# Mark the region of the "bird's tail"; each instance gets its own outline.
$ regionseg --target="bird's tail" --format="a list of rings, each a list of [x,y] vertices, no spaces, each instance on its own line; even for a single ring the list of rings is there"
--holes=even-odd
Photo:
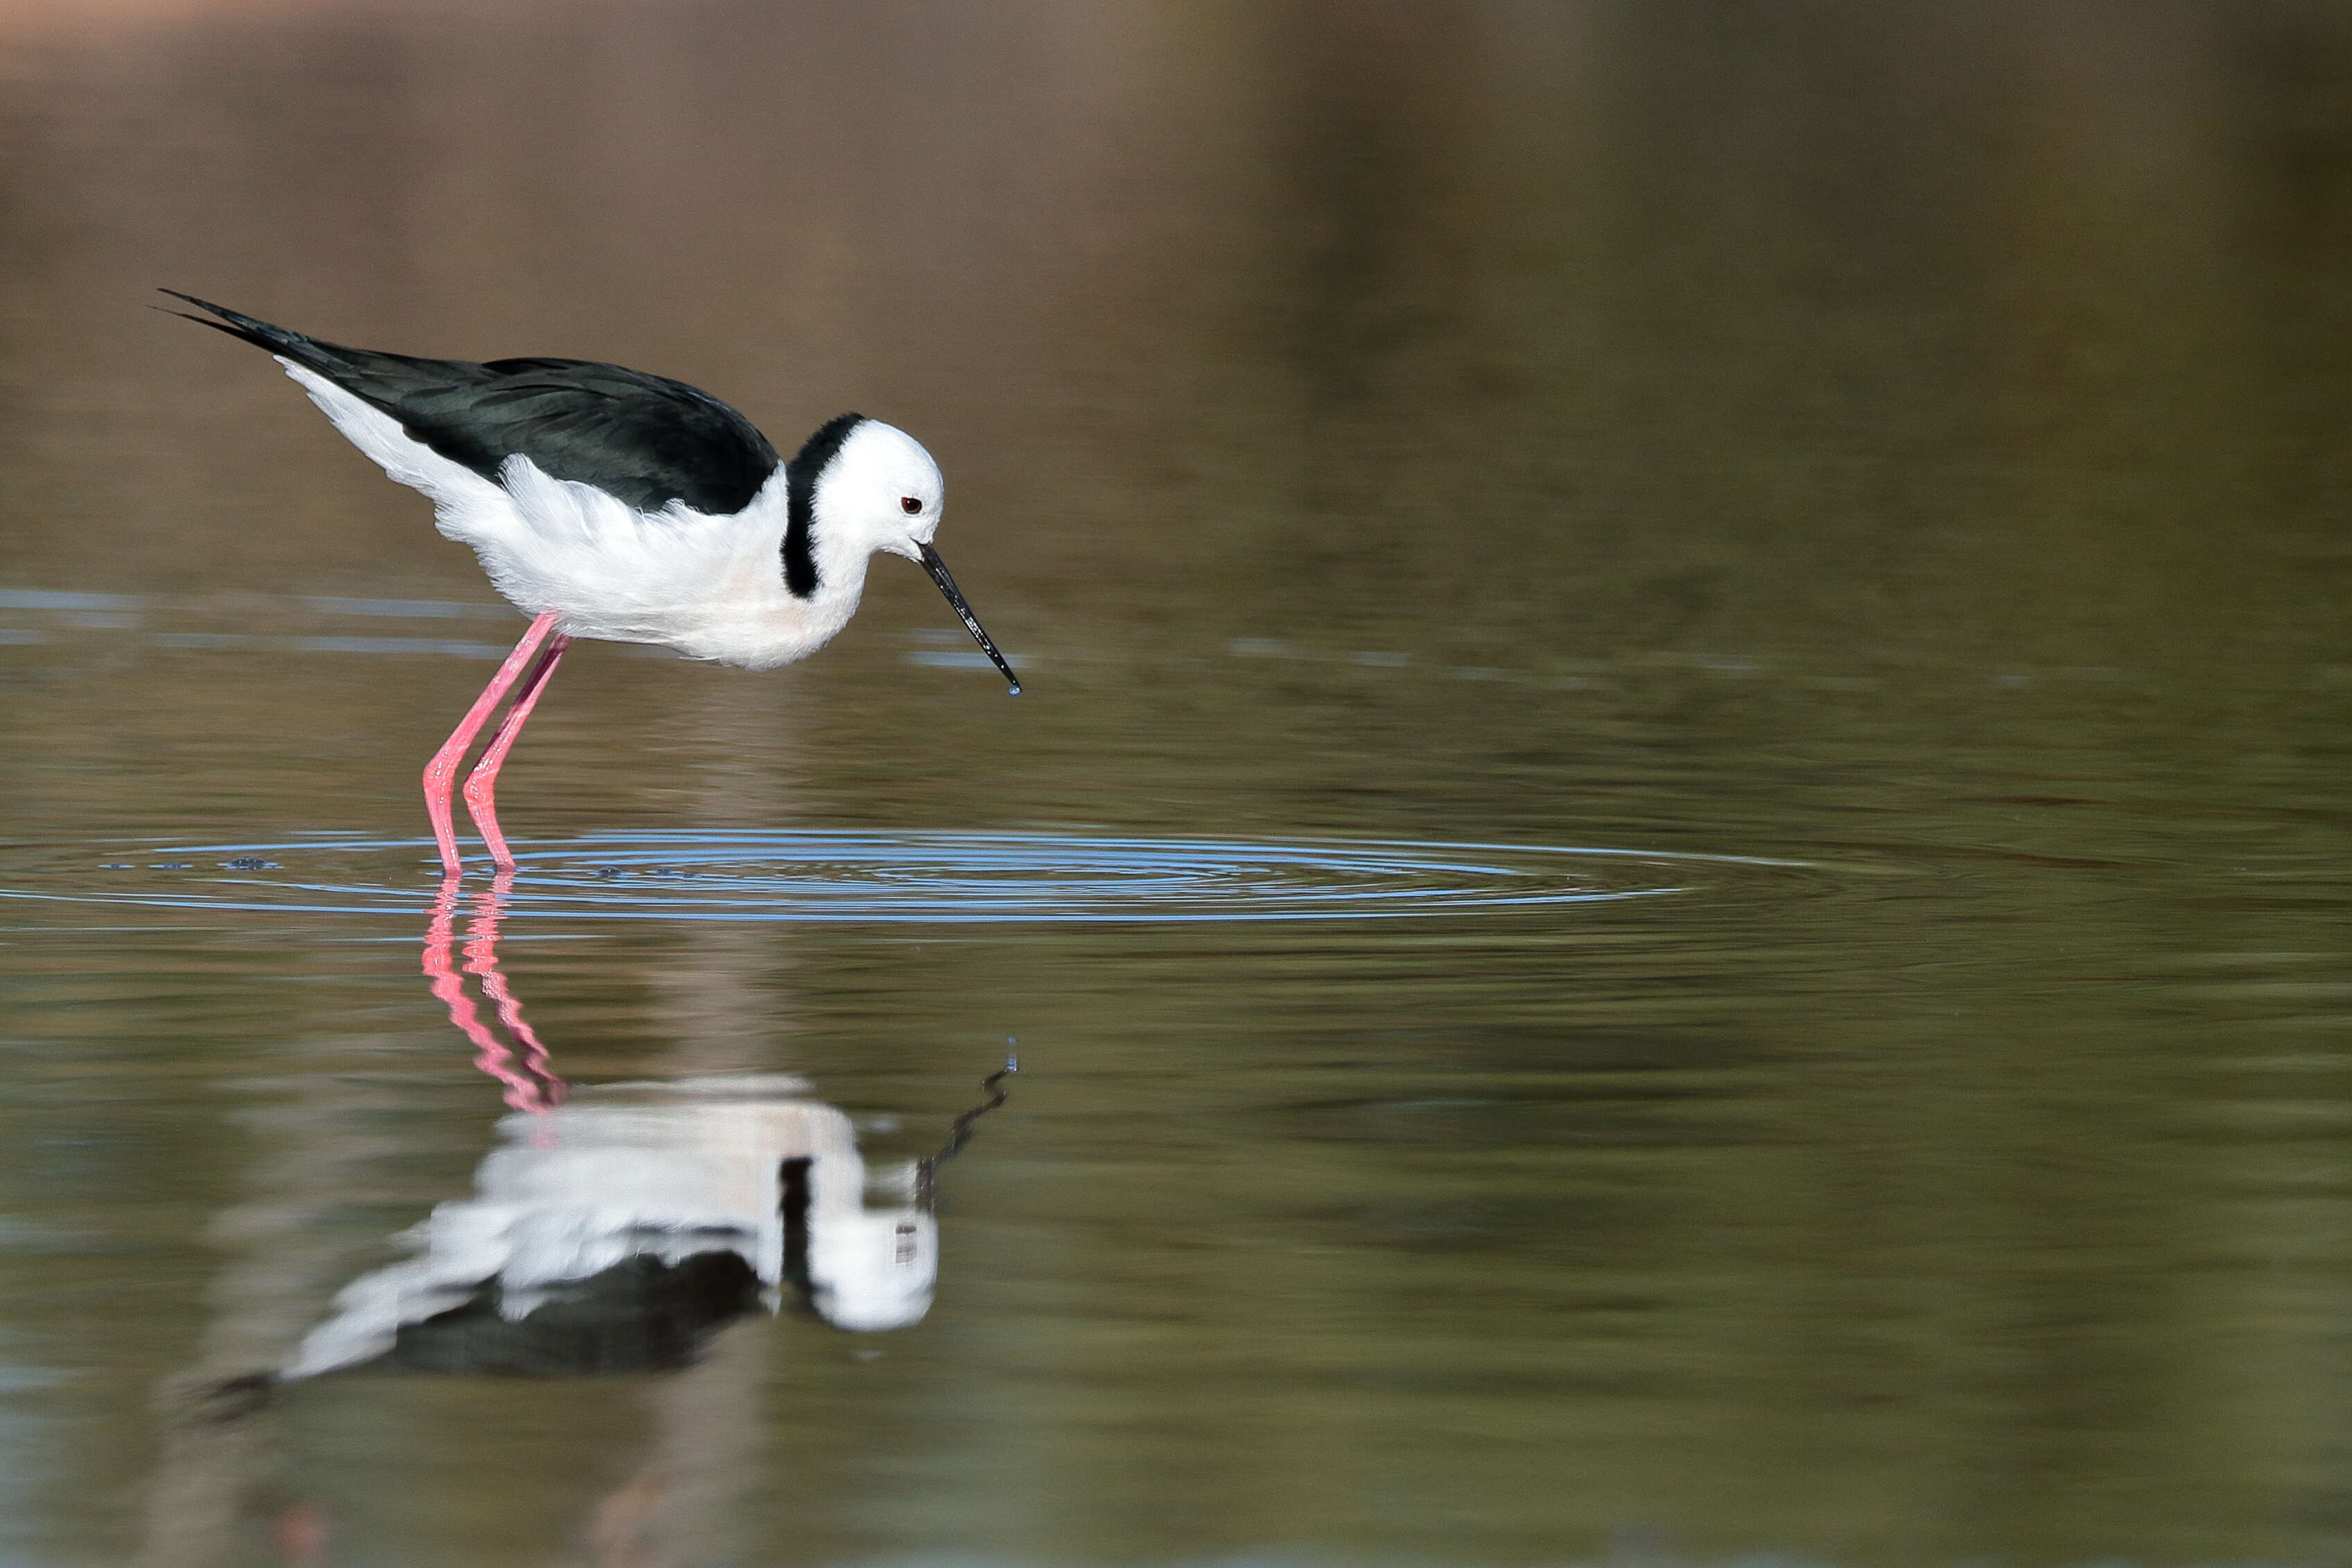
[[[199,308],[216,319],[178,311],[164,312],[223,332],[302,364],[313,365],[325,357],[321,352],[322,345],[304,335],[173,289],[163,288],[158,291]]]

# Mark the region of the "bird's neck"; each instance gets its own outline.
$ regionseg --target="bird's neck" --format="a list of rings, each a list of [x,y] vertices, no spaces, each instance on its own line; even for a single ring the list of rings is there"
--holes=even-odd
[[[819,617],[836,615],[835,631],[857,608],[874,551],[847,529],[826,527],[821,510],[814,529],[813,554],[817,571],[815,591],[803,602]]]
[[[764,570],[767,580],[763,606],[743,622],[735,622],[722,634],[729,651],[715,655],[727,663],[761,669],[806,657],[841,632],[860,603],[871,552],[824,529],[821,518],[814,530],[813,555],[817,570],[817,585],[806,597],[791,592],[782,559],[772,554]]]

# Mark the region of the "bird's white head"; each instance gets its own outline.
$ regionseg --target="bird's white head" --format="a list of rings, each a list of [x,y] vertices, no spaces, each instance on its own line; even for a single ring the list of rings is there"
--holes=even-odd
[[[891,424],[846,413],[822,425],[787,465],[788,519],[782,551],[786,587],[798,597],[810,598],[820,587],[823,556],[862,560],[877,551],[902,556],[925,566],[971,635],[1019,694],[1018,679],[964,601],[932,543],[942,510],[944,486],[938,465],[919,441]]]
[[[884,551],[920,561],[922,546],[929,543],[936,532],[943,499],[943,480],[935,462],[922,445],[905,432],[877,420],[844,416],[823,428],[808,445],[815,446],[847,420],[813,476],[811,497],[815,522],[825,535],[856,542],[868,552]],[[804,447],[794,466],[813,455]]]

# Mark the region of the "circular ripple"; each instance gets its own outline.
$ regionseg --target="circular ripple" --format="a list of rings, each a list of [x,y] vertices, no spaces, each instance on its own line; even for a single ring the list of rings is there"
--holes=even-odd
[[[1205,840],[1022,833],[743,831],[619,834],[517,845],[520,871],[503,902],[511,914],[556,917],[825,922],[1191,922],[1395,918],[1656,897],[1697,892],[1758,874],[1806,869],[1801,862],[1619,850],[1347,840]],[[438,889],[428,840],[148,846],[50,852],[39,864],[11,856],[0,898],[183,908],[424,915]],[[469,865],[468,892],[488,890],[487,866]]]

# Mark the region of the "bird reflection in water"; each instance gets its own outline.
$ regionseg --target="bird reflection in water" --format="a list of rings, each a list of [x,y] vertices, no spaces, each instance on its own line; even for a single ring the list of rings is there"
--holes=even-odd
[[[279,1375],[298,1379],[351,1368],[553,1375],[670,1370],[684,1366],[730,1320],[793,1301],[841,1330],[879,1332],[919,1322],[932,1301],[938,1256],[932,1191],[938,1165],[961,1148],[978,1117],[1003,1102],[1011,1062],[983,1082],[983,1102],[960,1118],[940,1155],[869,1171],[843,1112],[808,1097],[805,1081],[783,1075],[730,1075],[613,1085],[572,1092],[499,971],[496,943],[511,877],[504,874],[475,899],[462,948],[457,946],[458,885],[446,882],[427,929],[423,966],[432,989],[514,1112],[499,1124],[500,1145],[480,1164],[472,1197],[443,1203],[403,1238],[413,1256],[353,1281],[337,1295],[335,1314],[310,1333]],[[475,979],[491,1019],[467,991]]]
[[[759,1336],[720,1334],[729,1322],[795,1306],[845,1331],[888,1330],[918,1322],[930,1305],[937,1268],[935,1177],[1004,1095],[1009,1061],[930,1157],[869,1170],[846,1116],[791,1076],[740,1074],[591,1087],[568,1086],[499,968],[498,944],[511,879],[500,876],[468,904],[446,883],[426,927],[422,967],[430,988],[510,1107],[469,1197],[443,1203],[406,1234],[408,1258],[347,1283],[323,1323],[308,1305],[330,1278],[332,1226],[313,1222],[371,1145],[327,1133],[350,1124],[314,1114],[286,1122],[282,1152],[257,1167],[257,1197],[220,1216],[219,1234],[237,1239],[193,1364],[163,1379],[140,1568],[247,1561],[257,1534],[289,1565],[326,1563],[340,1542],[367,1542],[389,1561],[443,1562],[471,1514],[425,1505],[383,1478],[420,1460],[415,1448],[366,1449],[363,1472],[319,1457],[320,1431],[294,1450],[263,1411],[320,1375],[370,1370],[563,1377],[644,1371],[674,1375],[619,1388],[650,1417],[640,1446],[628,1421],[614,1422],[611,1439],[637,1450],[616,1485],[549,1470],[532,1453],[483,1448],[467,1473],[512,1458],[529,1474],[505,1503],[535,1510],[545,1529],[575,1539],[593,1563],[735,1559],[730,1497],[751,1486],[762,1439]],[[327,1379],[373,1409],[364,1380]],[[376,1431],[330,1420],[327,1434]],[[320,1486],[299,1479],[315,1462]]]

